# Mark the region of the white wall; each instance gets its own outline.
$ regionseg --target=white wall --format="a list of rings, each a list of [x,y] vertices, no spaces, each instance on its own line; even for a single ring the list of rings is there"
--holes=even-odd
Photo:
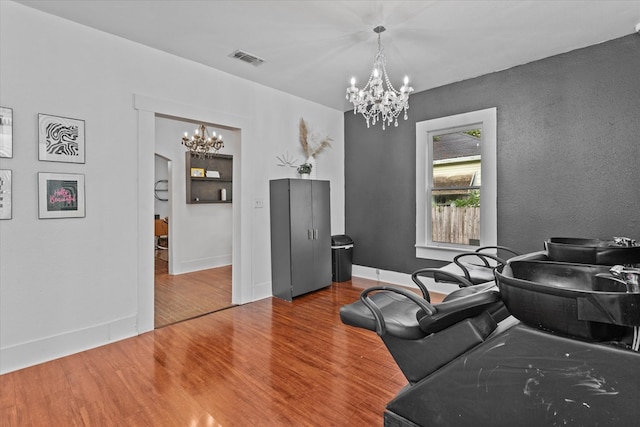
[[[270,265],[268,180],[291,175],[278,166],[275,156],[287,152],[303,157],[298,142],[298,122],[300,117],[334,139],[333,148],[319,157],[318,178],[331,180],[332,200],[332,234],[344,233],[344,153],[342,113],[119,38],[7,1],[0,1],[0,105],[14,109],[14,147],[12,159],[0,159],[0,168],[13,170],[13,219],[0,221],[0,372],[6,372],[148,331],[152,302],[152,254],[153,228],[151,219],[153,214],[154,147],[143,145],[154,133],[155,119],[133,105],[137,94],[186,106],[192,110],[221,112],[220,117],[238,117],[242,163],[238,169],[241,200],[234,200],[234,218],[240,236],[242,271],[235,278],[240,303],[267,296],[264,291],[270,289]],[[86,164],[38,162],[36,117],[39,112],[86,120]],[[38,220],[37,172],[65,172],[86,174],[86,218]],[[265,208],[252,208],[257,198],[264,200]],[[202,120],[206,117],[183,117]]]

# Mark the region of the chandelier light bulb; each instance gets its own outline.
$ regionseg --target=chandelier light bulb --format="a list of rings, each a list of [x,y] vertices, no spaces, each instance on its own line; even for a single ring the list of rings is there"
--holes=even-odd
[[[372,72],[364,88],[360,89],[355,86],[355,76],[351,80],[351,86],[346,89],[346,99],[354,105],[354,114],[360,113],[366,118],[367,128],[371,124],[375,125],[378,121],[382,121],[382,129],[386,130],[386,125],[391,125],[398,126],[397,117],[404,110],[404,120],[408,119],[407,111],[409,107],[408,100],[410,94],[414,89],[408,85],[409,80],[406,74],[404,78],[404,84],[398,92],[391,84],[386,71],[386,63],[380,39],[380,35],[385,29],[382,25],[373,29],[378,36],[378,50],[374,60]]]

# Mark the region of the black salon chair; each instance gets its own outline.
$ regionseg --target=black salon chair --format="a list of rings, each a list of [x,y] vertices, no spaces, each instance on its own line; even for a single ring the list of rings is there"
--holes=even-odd
[[[474,285],[491,282],[495,282],[494,272],[495,268],[505,264],[507,260],[514,256],[518,256],[521,254],[510,248],[503,246],[483,246],[472,252],[465,252],[454,257],[452,262],[440,268],[440,271],[462,276]],[[449,282],[446,275],[434,273],[434,280],[441,282]],[[496,254],[486,253],[490,250]]]
[[[435,269],[427,268],[415,271],[412,275],[413,282],[417,284],[419,288],[427,290],[427,286],[421,281],[423,277],[432,277],[436,281],[458,284],[459,288],[445,296],[442,302],[448,302],[477,293],[490,292],[500,293],[495,281],[495,277],[490,281],[485,282],[478,284],[474,284],[464,277],[458,276],[441,268]],[[488,311],[497,323],[511,315],[501,299],[500,301],[490,307]],[[497,266],[489,269],[492,273]]]
[[[497,288],[455,297],[451,295],[446,302],[431,305],[427,287],[420,281],[419,276],[437,273],[447,276],[448,281],[460,283],[464,288],[473,287],[472,283],[459,276],[432,268],[418,270],[412,274],[412,279],[422,291],[422,297],[410,290],[386,286],[376,286],[363,291],[358,301],[341,307],[340,314],[342,322],[348,325],[375,331],[380,337],[409,382],[415,383],[455,358],[484,341],[498,325],[490,313],[503,305]]]

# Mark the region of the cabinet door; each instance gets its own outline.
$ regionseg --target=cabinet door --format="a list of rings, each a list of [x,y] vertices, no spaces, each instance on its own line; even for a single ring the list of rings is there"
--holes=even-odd
[[[317,289],[316,285],[314,261],[313,244],[312,187],[311,187],[312,181],[302,180],[290,180],[290,201],[289,205],[290,211],[291,225],[291,274],[292,296],[300,295]]]
[[[330,187],[329,182],[323,181],[312,181],[312,209],[314,238],[312,242],[313,246],[315,290],[330,285],[332,281],[331,262],[331,232],[330,209]]]

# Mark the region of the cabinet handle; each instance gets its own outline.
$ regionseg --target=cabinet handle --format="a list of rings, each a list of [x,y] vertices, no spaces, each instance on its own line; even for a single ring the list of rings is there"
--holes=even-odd
[[[318,239],[318,229],[314,229],[313,232],[313,237],[314,241],[316,239]]]
[[[313,238],[313,234],[311,229],[306,230],[308,231],[308,240],[312,240]]]

